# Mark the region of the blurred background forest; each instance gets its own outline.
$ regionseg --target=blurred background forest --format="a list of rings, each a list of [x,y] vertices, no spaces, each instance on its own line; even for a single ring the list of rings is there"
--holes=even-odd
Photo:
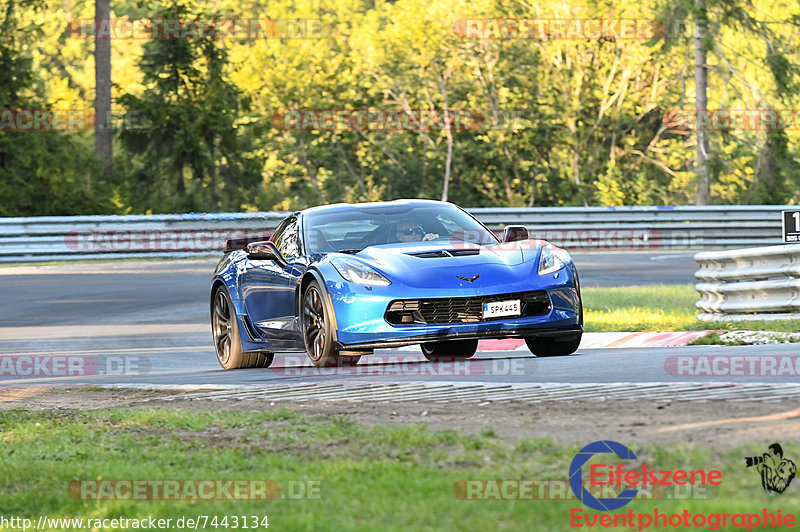
[[[651,205],[796,203],[800,196],[800,117],[789,127],[708,131],[708,195],[698,197],[697,136],[693,128],[669,123],[670,112],[696,107],[695,66],[701,56],[708,75],[708,109],[800,109],[800,4],[795,0],[614,0],[543,4],[501,0],[272,0],[170,1],[112,0],[110,17],[167,19],[256,18],[319,20],[319,30],[301,38],[136,40],[110,39],[113,116],[136,118],[114,125],[112,163],[96,157],[94,131],[0,131],[0,216],[67,214],[285,210],[332,202],[386,200],[403,197],[442,198],[467,206]],[[95,18],[94,0],[0,0],[0,109],[93,109],[95,94],[94,41],[69,34],[70,20]],[[274,114],[293,109],[465,109],[484,117],[481,127],[464,130],[385,131],[293,130],[275,126]],[[667,30],[647,39],[477,39],[457,31],[459,20],[479,17],[547,19],[641,19],[661,21]],[[693,28],[698,20],[709,30],[698,46]]]

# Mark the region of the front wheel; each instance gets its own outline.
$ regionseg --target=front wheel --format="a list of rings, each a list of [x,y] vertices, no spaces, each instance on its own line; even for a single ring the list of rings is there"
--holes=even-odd
[[[422,354],[430,361],[446,362],[461,359],[466,359],[471,357],[477,352],[478,340],[474,340],[455,340],[425,343],[421,345]]]
[[[575,335],[571,335],[566,337],[537,337],[525,339],[527,345],[531,352],[538,357],[563,356],[569,355],[573,353],[578,349],[582,336],[582,332]]]
[[[225,369],[260,367],[270,367],[274,357],[274,353],[259,352],[245,353],[242,349],[235,310],[228,292],[224,287],[220,286],[215,290],[211,305],[211,313],[212,329],[215,349],[220,365]]]
[[[313,364],[317,367],[350,366],[357,364],[360,359],[360,355],[354,356],[341,355],[334,344],[334,333],[330,310],[324,299],[322,290],[316,281],[312,281],[303,295],[301,320],[304,343],[306,351]]]

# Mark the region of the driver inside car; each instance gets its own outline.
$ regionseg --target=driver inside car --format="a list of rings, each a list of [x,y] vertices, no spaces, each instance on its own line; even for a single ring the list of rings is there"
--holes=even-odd
[[[398,222],[395,232],[397,242],[404,242],[427,241],[437,238],[439,235],[435,233],[427,233],[418,223],[411,221]]]

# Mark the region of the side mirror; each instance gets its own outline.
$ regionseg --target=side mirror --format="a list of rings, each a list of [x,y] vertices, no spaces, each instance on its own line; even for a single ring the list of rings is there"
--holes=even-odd
[[[525,240],[529,238],[528,232],[526,227],[521,225],[511,225],[505,227],[502,242],[512,242],[516,241]]]
[[[273,242],[269,241],[262,241],[258,242],[250,242],[245,248],[248,258],[252,260],[271,260],[277,263],[280,267],[284,267],[287,263]]]

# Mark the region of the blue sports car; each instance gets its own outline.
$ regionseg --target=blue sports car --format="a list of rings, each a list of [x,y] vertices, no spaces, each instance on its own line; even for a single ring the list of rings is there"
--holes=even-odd
[[[420,344],[423,355],[430,360],[449,360],[474,356],[479,339],[523,338],[535,356],[571,355],[578,347],[584,326],[578,274],[568,252],[541,240],[530,240],[525,226],[506,226],[502,241],[469,213],[450,203],[422,200],[402,200],[393,202],[328,205],[295,212],[281,222],[269,240],[229,245],[213,276],[210,305],[214,344],[222,368],[269,367],[275,352],[305,351],[316,366],[351,365],[377,348]]]

